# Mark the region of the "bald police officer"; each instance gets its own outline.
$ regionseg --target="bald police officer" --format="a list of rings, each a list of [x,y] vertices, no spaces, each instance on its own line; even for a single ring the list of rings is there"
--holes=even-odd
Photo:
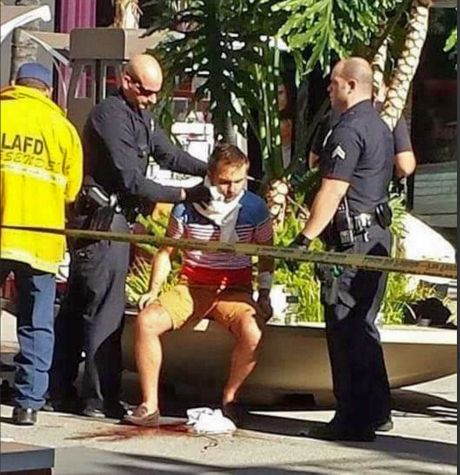
[[[187,190],[161,185],[145,178],[149,157],[153,156],[162,168],[204,177],[208,168],[206,164],[171,144],[164,131],[155,125],[148,108],[155,103],[163,81],[161,67],[154,57],[147,55],[135,55],[125,67],[119,91],[93,108],[84,127],[83,140],[85,163],[84,185],[71,226],[86,229],[128,232],[139,211],[147,211],[157,201],[175,203],[181,201],[203,201],[209,197],[209,190],[202,185]],[[121,371],[121,337],[125,304],[125,280],[129,263],[129,244],[107,241],[91,241],[79,239],[74,243],[68,292],[55,322],[56,342],[50,381],[50,403],[47,408],[75,412],[79,404],[74,383],[77,376],[81,352],[85,351],[85,364],[82,383],[83,415],[94,417],[123,417],[126,407],[119,402]]]
[[[389,256],[391,242],[390,230],[391,214],[388,204],[388,188],[392,176],[394,145],[391,132],[374,108],[372,102],[372,69],[363,58],[352,57],[341,61],[334,67],[328,89],[333,109],[341,113],[339,120],[327,134],[320,155],[321,185],[312,205],[310,218],[291,246],[308,248],[311,241],[319,235],[324,240],[328,250],[357,254]],[[375,429],[390,429],[390,390],[379,335],[375,322],[386,286],[386,277],[384,273],[345,268],[318,266],[318,273],[322,283],[321,296],[324,309],[329,354],[332,372],[334,392],[337,402],[336,413],[332,421],[320,430],[310,431],[307,435],[330,440],[348,440],[369,441],[375,439]]]
[[[394,165],[393,178],[393,183],[397,192],[400,194],[404,191],[406,194],[406,178],[415,172],[416,164],[416,159],[413,151],[408,124],[402,115],[396,124],[393,131],[394,147],[394,154],[393,161]],[[319,158],[322,148],[324,140],[329,131],[336,123],[340,118],[340,112],[336,110],[332,109],[322,119],[316,132],[308,158],[309,169],[316,169],[319,165]],[[374,106],[378,112],[381,112],[387,90],[387,86],[383,85],[374,98]]]

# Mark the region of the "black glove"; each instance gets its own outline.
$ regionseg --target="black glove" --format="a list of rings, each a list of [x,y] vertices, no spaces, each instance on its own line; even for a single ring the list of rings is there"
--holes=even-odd
[[[210,189],[201,184],[191,188],[184,189],[185,193],[185,201],[190,202],[200,202],[206,204],[210,202],[211,198]]]
[[[304,250],[308,250],[311,240],[303,234],[299,233],[294,240],[290,243],[288,247],[294,249],[300,249],[304,247]],[[296,272],[300,263],[296,260],[291,260],[287,259],[286,264],[287,268],[292,272]]]
[[[390,183],[390,194],[394,194],[400,197],[405,195],[406,194],[407,186],[407,178],[405,177],[393,177],[392,181]]]

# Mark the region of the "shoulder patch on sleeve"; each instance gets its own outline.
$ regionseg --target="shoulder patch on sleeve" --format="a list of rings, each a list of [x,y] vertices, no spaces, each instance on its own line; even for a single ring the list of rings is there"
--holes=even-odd
[[[342,145],[337,145],[332,152],[331,157],[332,159],[336,159],[338,158],[342,160],[345,160],[346,158],[346,154],[345,150],[340,146]]]

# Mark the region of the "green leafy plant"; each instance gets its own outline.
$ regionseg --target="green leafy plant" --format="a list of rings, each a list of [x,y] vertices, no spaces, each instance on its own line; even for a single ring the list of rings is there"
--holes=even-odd
[[[259,90],[264,91],[259,79],[260,68],[266,69],[273,66],[272,57],[266,55],[267,36],[274,35],[281,23],[279,14],[272,12],[270,7],[274,0],[263,3],[254,1],[247,2],[239,0],[190,0],[179,5],[169,17],[152,18],[152,29],[160,29],[167,28],[179,32],[174,38],[163,43],[155,52],[162,58],[166,81],[175,81],[178,76],[182,80],[200,76],[202,84],[196,91],[195,97],[196,101],[209,93],[210,99],[210,109],[216,135],[221,135],[225,141],[234,141],[234,129],[236,125],[241,133],[245,133],[245,121],[250,120],[247,107],[257,108],[261,107]]]
[[[340,58],[359,53],[365,47],[369,47],[372,40],[382,32],[383,27],[388,21],[389,17],[400,3],[408,3],[401,0],[306,0],[302,1],[294,0],[280,0],[271,7],[276,12],[281,11],[285,12],[285,21],[277,34],[286,39],[295,57],[298,72],[305,74],[311,72],[318,63],[325,75],[329,72],[331,64],[333,58]],[[306,62],[303,54],[305,50],[310,51]]]
[[[323,313],[322,306],[319,299],[319,293],[320,285],[314,274],[314,266],[310,263],[300,263],[295,273],[291,272],[287,267],[284,261],[280,261],[277,265],[274,275],[274,284],[284,285],[288,293],[295,298],[295,302],[289,305],[290,312],[285,317],[285,323],[292,323],[304,321],[310,321],[319,322],[323,320]],[[283,228],[278,231],[275,237],[275,245],[284,247],[289,245],[302,228],[301,223],[294,213],[290,213],[285,219]],[[322,246],[319,240],[314,240],[310,248],[311,250],[316,251],[322,250]]]
[[[456,28],[451,31],[451,32],[445,43],[444,50],[446,52],[450,52],[450,51],[455,49],[457,45],[457,30]]]
[[[457,26],[455,26],[450,33],[445,43],[443,50],[444,52],[449,53],[449,58],[453,58],[454,61],[457,62],[457,45],[458,41],[457,36]],[[457,63],[456,66],[457,68]]]
[[[406,274],[394,273],[389,273],[388,278],[385,296],[380,310],[384,318],[384,324],[393,325],[403,323],[405,312],[410,312],[410,305],[430,297],[439,297],[438,293],[433,286],[418,285],[414,290],[410,288],[409,278]]]
[[[229,0],[190,0],[186,2],[162,2],[169,15],[152,15],[150,32],[157,30],[168,29],[175,32],[154,51],[160,57],[165,73],[165,89],[171,92],[177,80],[181,82],[199,78],[201,84],[195,92],[194,101],[209,97],[209,110],[215,136],[227,142],[236,143],[236,129],[245,137],[249,127],[259,144],[267,180],[283,176],[283,169],[277,88],[280,82],[283,66],[278,39],[275,35],[283,21],[283,14],[270,9],[276,0],[255,1]],[[167,113],[168,105],[167,100],[158,107],[161,124],[168,128],[171,116]],[[154,2],[146,2],[150,6]]]

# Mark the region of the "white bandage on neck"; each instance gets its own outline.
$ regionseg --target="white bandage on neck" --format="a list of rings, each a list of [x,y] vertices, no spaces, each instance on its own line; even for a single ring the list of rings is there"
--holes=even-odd
[[[263,271],[265,272],[261,272],[258,276],[258,289],[260,290],[264,289],[269,290],[271,289],[273,280],[273,274],[267,271]]]
[[[226,202],[224,196],[219,192],[216,186],[212,186],[207,176],[204,181],[204,185],[209,188],[211,195],[211,200],[208,204],[197,203],[193,203],[194,208],[202,215],[204,216],[220,227],[220,241],[233,243],[238,241],[238,236],[235,229],[241,205],[240,201],[246,191],[242,190],[233,200]]]

